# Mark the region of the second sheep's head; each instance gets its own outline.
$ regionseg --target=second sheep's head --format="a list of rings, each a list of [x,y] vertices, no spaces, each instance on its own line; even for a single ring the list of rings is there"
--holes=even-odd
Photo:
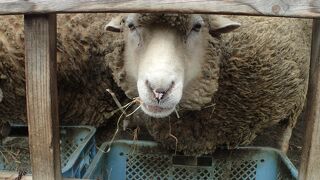
[[[219,16],[211,16],[172,14],[129,14],[125,15],[120,15],[112,19],[105,27],[105,30],[124,33],[125,42],[124,61],[124,66],[127,76],[134,80],[136,84],[139,96],[143,103],[141,107],[144,112],[152,117],[161,118],[170,115],[183,97],[184,92],[192,81],[200,75],[203,62],[206,61],[207,50],[209,41],[207,39],[211,37],[219,38],[220,34],[229,32],[239,27],[240,24],[229,19]]]

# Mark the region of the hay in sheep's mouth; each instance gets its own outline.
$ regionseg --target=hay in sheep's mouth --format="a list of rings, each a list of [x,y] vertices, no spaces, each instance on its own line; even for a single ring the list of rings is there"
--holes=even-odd
[[[115,131],[111,140],[110,143],[111,144],[114,142],[115,138],[117,135],[120,128],[120,123],[123,117],[124,117],[123,121],[125,125],[126,120],[124,119],[132,115],[138,110],[142,107],[148,106],[152,108],[160,108],[156,110],[161,110],[165,109],[167,112],[170,111],[174,110],[176,114],[177,118],[180,118],[179,114],[176,108],[177,107],[169,108],[163,108],[158,106],[154,106],[146,105],[139,97],[133,98],[133,100],[125,105],[123,107],[115,95],[110,89],[106,89],[106,91],[110,94],[117,105],[119,110],[122,112],[119,118],[118,118],[116,131]],[[178,142],[179,142],[176,136],[171,133],[171,127],[170,116],[169,118],[169,133],[168,135],[175,140],[175,155],[177,152]],[[130,113],[128,115],[126,111],[134,104],[139,104],[139,106],[134,110]],[[133,140],[137,140],[138,139],[138,135],[139,127],[137,127],[134,131],[134,136]],[[111,147],[110,145],[107,151],[100,150],[103,151],[105,153],[109,152]],[[127,127],[124,127],[124,131],[126,128]]]
[[[106,89],[106,90],[112,97],[114,101],[117,105],[120,111],[122,112],[120,116],[117,121],[117,127],[115,132],[110,142],[111,145],[114,141],[118,133],[120,128],[120,123],[122,119],[125,123],[125,118],[130,116],[134,114],[137,110],[139,110],[143,103],[140,99],[139,97],[133,98],[133,100],[125,105],[123,107],[115,95],[110,89]],[[137,108],[130,113],[128,115],[127,111],[132,105],[136,104],[136,103],[140,104]],[[111,146],[109,146],[108,150],[105,152],[109,152]],[[121,118],[125,117],[124,118],[124,119]],[[125,126],[124,129],[126,128]]]

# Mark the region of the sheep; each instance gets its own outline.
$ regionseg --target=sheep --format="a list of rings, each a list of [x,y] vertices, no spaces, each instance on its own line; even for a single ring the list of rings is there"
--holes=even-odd
[[[169,149],[174,149],[185,154],[204,154],[213,152],[217,146],[225,145],[230,148],[250,143],[264,128],[272,126],[280,122],[283,126],[283,132],[279,136],[279,145],[282,151],[287,152],[291,132],[303,107],[306,96],[308,77],[310,42],[310,20],[251,17],[225,17],[210,15],[137,14],[129,14],[115,18],[106,25],[106,31],[121,32],[119,38],[126,44],[119,43],[119,48],[111,55],[106,55],[116,82],[124,91],[128,97],[140,96],[142,103],[142,114],[137,114],[136,119],[143,118],[147,128],[154,139]],[[176,109],[180,115],[179,119],[173,112]]]
[[[70,15],[58,15],[58,70],[59,114],[63,124],[86,124],[98,127],[113,122],[118,108],[109,95],[104,92],[106,88],[112,89],[121,102],[125,103],[135,97],[140,96],[144,104],[149,100],[161,104],[175,87],[176,94],[166,112],[154,113],[142,106],[142,111],[148,114],[137,112],[129,121],[137,121],[141,119],[154,139],[169,149],[175,149],[186,154],[201,154],[213,152],[218,145],[236,146],[250,143],[259,132],[263,129],[279,122],[283,124],[284,139],[278,141],[284,150],[297,116],[300,112],[305,98],[308,67],[308,37],[310,23],[306,20],[249,17],[230,17],[234,20],[239,19],[240,24],[222,16],[157,14],[128,15],[124,14],[114,18],[105,28],[109,31],[116,31],[121,33],[102,32],[103,23],[113,15],[99,14],[74,14]],[[4,96],[0,104],[0,121],[26,122],[25,113],[25,94],[23,37],[22,16],[5,16],[0,19],[0,88]],[[163,47],[154,44],[154,48],[162,48],[171,45],[164,42],[181,37],[180,41],[189,46],[187,53],[178,42],[177,51],[184,57],[193,57],[193,61],[188,64],[176,62],[175,66],[182,65],[177,69],[169,66],[168,70],[175,71],[180,76],[177,80],[169,73],[159,72],[169,80],[175,79],[172,84],[162,83],[157,84],[165,87],[154,89],[154,80],[142,81],[138,84],[137,78],[152,77],[157,78],[150,67],[163,68],[163,64],[154,59],[140,70],[153,74],[151,76],[135,73],[141,71],[133,68],[140,63],[127,62],[132,57],[128,50],[136,46],[129,46],[129,32],[146,29],[144,25],[149,23],[154,25],[155,30],[163,25],[169,31],[159,30],[169,36],[161,40],[160,35],[154,37],[163,41]],[[137,47],[144,56],[152,55],[152,51],[144,49],[143,44],[148,42],[140,41]],[[189,41],[178,34],[192,31],[192,33],[187,36],[193,38]],[[203,62],[197,57],[205,52]],[[177,118],[175,114],[171,114],[175,109],[181,117]],[[133,25],[128,22],[140,23],[142,26]],[[138,89],[146,91],[145,94],[139,94]],[[268,67],[273,68],[270,72],[264,69]],[[258,69],[268,74],[259,74]],[[270,61],[279,58],[284,61]],[[267,58],[268,53],[273,58]],[[292,29],[296,31],[284,32]],[[296,38],[291,41],[291,36]],[[187,42],[199,42],[194,44]],[[270,102],[273,98],[276,102]],[[192,54],[193,50],[198,53]],[[154,67],[152,63],[157,63]],[[296,46],[300,43],[301,47]]]
[[[130,101],[112,79],[111,71],[107,63],[104,59],[105,55],[113,51],[112,45],[113,41],[112,37],[113,33],[106,34],[103,30],[104,23],[106,19],[111,19],[112,15],[108,14],[67,14],[63,15],[58,15],[57,20],[58,33],[57,52],[57,64],[58,70],[57,74],[59,99],[59,114],[62,124],[67,125],[69,124],[74,125],[82,124],[93,125],[97,127],[108,124],[110,118],[111,123],[118,108],[113,101],[105,91],[108,88],[115,92],[120,101]],[[11,123],[26,123],[26,115],[24,59],[24,44],[23,21],[23,16],[1,16],[0,22],[0,100],[3,95],[2,102],[0,101],[0,121],[7,121]],[[111,44],[106,47],[105,44]]]

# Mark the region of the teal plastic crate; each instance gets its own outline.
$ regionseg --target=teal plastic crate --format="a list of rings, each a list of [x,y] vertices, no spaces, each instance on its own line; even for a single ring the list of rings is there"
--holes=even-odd
[[[145,141],[132,141],[120,140],[112,143],[110,151],[106,152],[109,146],[109,143],[104,143],[101,147],[89,168],[83,178],[106,180],[146,180],[144,179],[153,180],[208,180],[210,179],[221,180],[284,180],[290,179],[296,180],[298,172],[294,166],[284,154],[277,150],[272,148],[258,147],[243,147],[232,150],[217,150],[213,155],[201,156],[197,157],[191,156],[176,156],[161,150],[156,143]]]
[[[62,173],[63,177],[72,178],[82,178],[86,171],[96,154],[96,147],[94,135],[96,130],[94,127],[86,126],[62,126],[60,129],[60,145],[61,161]],[[5,151],[0,154],[0,170],[5,171],[24,171],[28,174],[31,174],[31,168],[29,151],[28,138],[26,137],[9,137],[4,140],[2,145],[0,145],[0,150]],[[13,128],[19,128],[23,127],[27,128],[26,126],[18,125],[14,125]],[[15,159],[12,155],[17,156]]]

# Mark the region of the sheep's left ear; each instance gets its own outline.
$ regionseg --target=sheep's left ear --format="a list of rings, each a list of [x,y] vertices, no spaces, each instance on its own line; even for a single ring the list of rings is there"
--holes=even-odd
[[[119,16],[114,17],[105,25],[104,29],[107,31],[118,32],[122,32],[126,17],[122,15],[117,15]]]
[[[220,16],[211,16],[208,18],[209,28],[209,33],[213,36],[219,36],[223,33],[227,33],[232,31],[240,27],[241,25],[240,23],[236,22],[224,17]]]

